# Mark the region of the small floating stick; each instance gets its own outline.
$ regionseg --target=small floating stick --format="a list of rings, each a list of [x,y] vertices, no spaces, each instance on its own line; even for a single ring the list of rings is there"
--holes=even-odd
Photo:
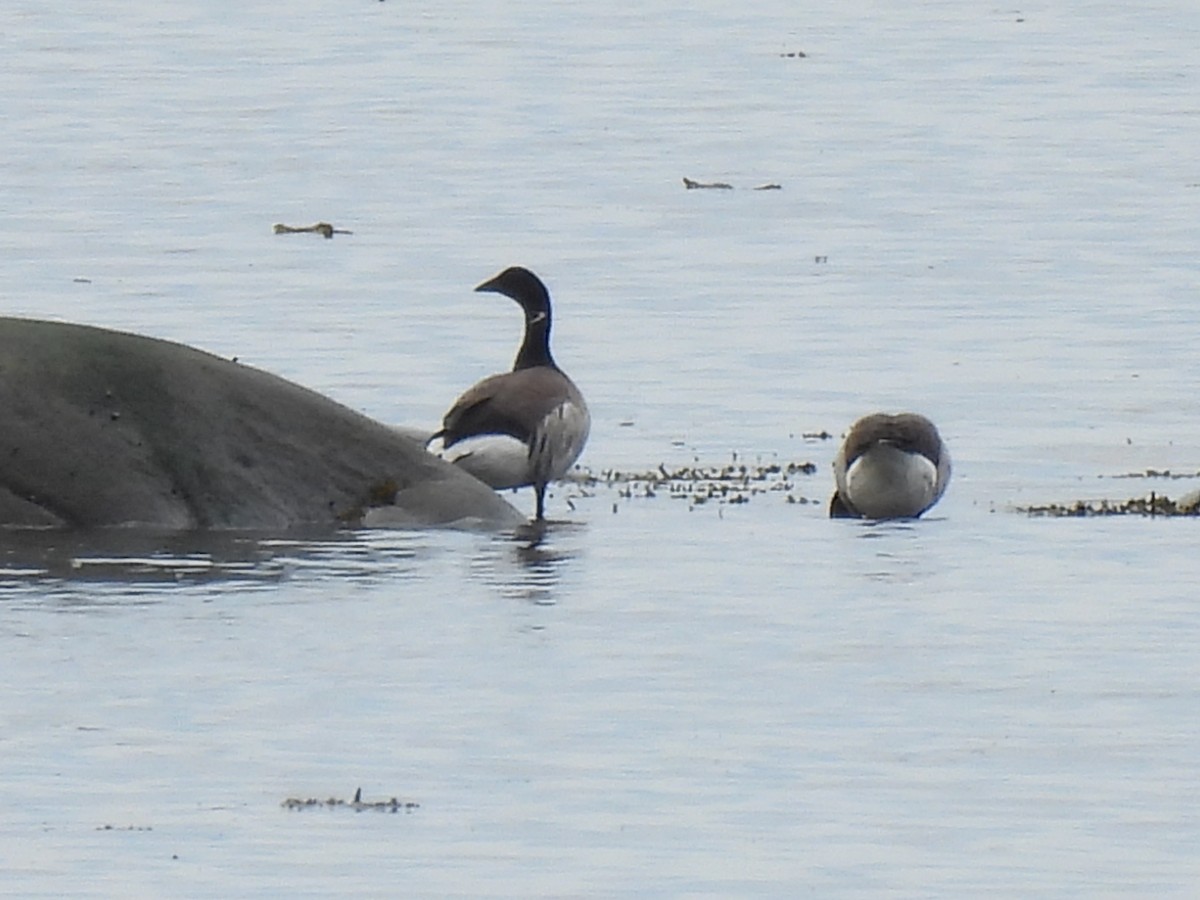
[[[332,239],[335,234],[350,235],[354,233],[349,230],[339,229],[326,222],[318,222],[310,226],[296,227],[280,224],[274,224],[274,234],[311,233],[320,234],[327,239]]]

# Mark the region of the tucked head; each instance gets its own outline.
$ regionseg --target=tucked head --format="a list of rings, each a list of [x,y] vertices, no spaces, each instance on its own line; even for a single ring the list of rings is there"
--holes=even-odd
[[[872,445],[879,443],[890,444],[908,453],[919,453],[937,467],[944,449],[937,430],[933,423],[923,416],[911,413],[895,414],[877,413],[864,417],[856,422],[847,438],[844,451],[847,462],[851,462]]]
[[[924,417],[913,413],[890,414],[878,413],[860,418],[850,429],[834,461],[834,473],[837,487],[830,506],[830,515],[834,517],[852,516],[873,519],[909,518],[919,516],[938,501],[944,492],[950,477],[950,458],[933,423]]]

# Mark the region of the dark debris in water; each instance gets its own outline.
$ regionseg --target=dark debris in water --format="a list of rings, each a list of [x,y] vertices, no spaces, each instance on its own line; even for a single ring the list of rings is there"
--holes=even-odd
[[[1161,516],[1200,516],[1200,491],[1194,491],[1173,501],[1169,497],[1152,492],[1148,497],[1134,498],[1123,501],[1111,501],[1106,499],[1095,501],[1080,500],[1069,504],[1050,504],[1038,506],[1018,507],[1019,511],[1025,512],[1032,516],[1061,517],[1134,516],[1154,517]]]
[[[308,226],[290,226],[282,223],[274,225],[273,230],[275,234],[287,234],[310,233],[319,234],[327,239],[331,239],[336,235],[352,235],[353,231],[337,228],[326,222],[319,222]]]
[[[336,808],[352,810],[356,812],[372,811],[396,813],[400,812],[411,813],[420,807],[419,803],[394,797],[378,801],[363,801],[361,787],[356,790],[353,800],[337,798],[320,799],[314,798],[303,799],[295,798],[287,798],[281,803],[282,808],[296,810],[319,808],[332,809]]]
[[[735,454],[733,461],[724,465],[694,465],[669,468],[664,464],[648,471],[622,471],[611,469],[594,472],[585,468],[578,469],[571,479],[583,491],[603,489],[615,490],[622,499],[666,497],[687,502],[690,508],[710,503],[731,504],[744,504],[761,495],[780,495],[789,503],[813,503],[797,491],[797,479],[801,476],[811,476],[817,472],[817,466],[811,462],[775,462],[750,464],[739,462]]]
[[[1113,479],[1160,479],[1158,478],[1172,480],[1200,478],[1200,471],[1194,472],[1174,472],[1168,469],[1160,470],[1149,468],[1141,472],[1133,472],[1101,477],[1107,477]]]
[[[733,190],[735,186],[729,183],[717,181],[709,182],[703,182],[683,177],[682,181],[687,190]],[[755,191],[767,191],[782,190],[782,185],[776,182],[765,182],[750,188]]]

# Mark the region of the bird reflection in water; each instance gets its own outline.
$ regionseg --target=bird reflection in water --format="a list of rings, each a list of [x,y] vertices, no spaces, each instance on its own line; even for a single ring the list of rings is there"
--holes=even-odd
[[[561,598],[560,577],[567,564],[578,556],[573,538],[583,526],[561,522],[548,523],[533,521],[511,533],[497,538],[482,547],[473,567],[503,596],[537,605],[555,605]]]

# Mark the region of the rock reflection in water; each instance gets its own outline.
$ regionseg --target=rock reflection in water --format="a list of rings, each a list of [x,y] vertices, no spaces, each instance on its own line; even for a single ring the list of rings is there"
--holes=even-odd
[[[0,583],[91,582],[147,584],[230,582],[273,584],[300,573],[349,577],[395,576],[398,569],[410,568],[418,554],[414,536],[405,532],[367,532],[322,530],[315,533],[293,533],[284,538],[256,533],[215,531],[171,533],[128,529],[106,529],[93,531],[19,530],[0,532]]]

